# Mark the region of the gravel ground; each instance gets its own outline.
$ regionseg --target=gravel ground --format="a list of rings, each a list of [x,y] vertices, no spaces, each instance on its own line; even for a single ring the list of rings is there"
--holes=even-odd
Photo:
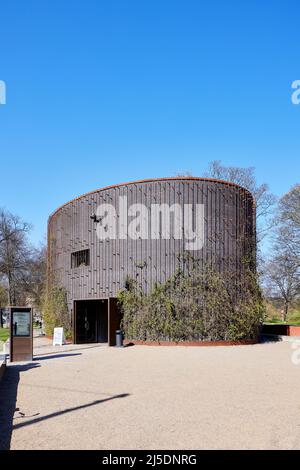
[[[45,339],[35,340],[37,357],[32,365],[10,365],[0,387],[0,421],[6,409],[6,421],[1,428],[2,446],[9,446],[10,430],[13,424],[10,447],[14,449],[235,449],[283,449],[300,448],[300,367],[291,362],[292,347],[289,343],[272,343],[249,346],[223,347],[158,347],[136,346],[119,349],[104,346],[70,345],[53,349]]]

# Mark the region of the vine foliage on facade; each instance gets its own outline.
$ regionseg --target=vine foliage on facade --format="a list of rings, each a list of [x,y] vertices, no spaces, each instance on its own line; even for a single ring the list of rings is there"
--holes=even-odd
[[[48,285],[43,298],[42,312],[44,325],[44,330],[47,335],[52,335],[55,327],[63,327],[67,338],[71,336],[71,322],[69,312],[68,313],[67,294],[65,288],[54,283]]]
[[[265,309],[263,300],[256,275],[246,261],[241,273],[229,268],[220,270],[211,265],[200,268],[198,261],[190,256],[179,263],[179,267],[173,276],[164,283],[156,284],[150,293],[145,293],[134,279],[126,279],[126,289],[119,292],[118,299],[122,314],[122,327],[127,339],[149,341],[178,341],[207,340],[216,341],[221,340],[236,341],[257,338]]]

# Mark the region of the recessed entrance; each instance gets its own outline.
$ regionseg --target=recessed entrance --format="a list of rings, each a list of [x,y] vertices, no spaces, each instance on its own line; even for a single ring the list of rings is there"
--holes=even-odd
[[[82,300],[74,301],[74,341],[76,344],[89,343],[108,343],[108,299],[104,300]]]
[[[112,297],[92,300],[74,300],[73,311],[73,340],[75,344],[90,343],[108,343],[109,346],[114,346],[116,343],[116,330],[120,328],[120,322],[121,318],[117,303],[117,299]]]

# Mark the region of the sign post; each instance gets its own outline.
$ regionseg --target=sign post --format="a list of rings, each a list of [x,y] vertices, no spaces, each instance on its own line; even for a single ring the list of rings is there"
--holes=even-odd
[[[26,307],[10,307],[10,362],[23,361],[32,361],[33,357],[33,329],[32,312],[32,308]]]
[[[65,342],[64,331],[62,327],[56,327],[55,329],[54,327],[53,340],[53,346],[59,345],[60,346],[61,346],[66,343]]]

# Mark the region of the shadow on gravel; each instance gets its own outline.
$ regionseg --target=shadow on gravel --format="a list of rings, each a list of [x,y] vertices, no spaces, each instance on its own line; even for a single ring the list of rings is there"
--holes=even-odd
[[[20,377],[20,373],[35,368],[40,367],[39,363],[34,364],[21,365],[14,365],[12,364],[7,367],[3,378],[0,383],[0,450],[9,450],[10,448],[11,437],[13,426],[13,419],[16,411],[17,391]]]
[[[98,345],[98,344],[95,346],[91,346],[79,348],[66,349],[65,353],[73,352],[74,351],[82,351],[97,348],[103,348],[103,346],[102,344]],[[33,355],[34,360],[38,357],[49,355],[54,355],[62,353],[64,353],[63,351],[52,352],[40,353],[39,354],[37,350],[36,354]],[[34,347],[34,349],[41,349],[45,347],[43,346],[37,346],[39,347]]]
[[[70,353],[72,354],[65,353],[61,354],[57,353],[52,354],[39,356],[34,356],[33,360],[36,361],[40,361],[44,360],[62,358],[75,356],[79,356],[82,354],[80,353]]]
[[[131,394],[127,393],[123,393],[106,398],[98,400],[96,400],[86,404],[77,406],[75,407],[68,408],[64,410],[51,413],[47,415],[43,416],[20,423],[16,424],[13,426],[13,430],[30,425],[59,416],[75,411],[83,409],[97,405],[105,402],[119,398],[123,398],[128,396]]]

